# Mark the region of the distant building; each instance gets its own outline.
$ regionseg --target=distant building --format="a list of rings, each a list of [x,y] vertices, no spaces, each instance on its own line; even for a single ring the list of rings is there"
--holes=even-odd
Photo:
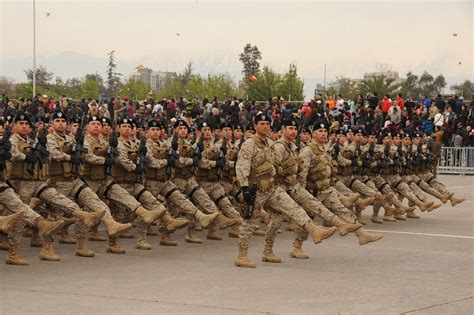
[[[161,89],[166,83],[176,77],[178,75],[174,72],[154,71],[149,68],[140,65],[136,68],[137,72],[131,75],[136,81],[140,81],[150,86],[152,91],[157,91]]]
[[[314,91],[314,95],[316,98],[316,95],[320,94],[324,95],[325,91],[326,90],[324,86],[318,83],[316,86],[316,87]]]

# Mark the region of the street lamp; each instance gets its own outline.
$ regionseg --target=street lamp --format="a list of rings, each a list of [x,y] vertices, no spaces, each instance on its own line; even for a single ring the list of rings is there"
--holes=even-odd
[[[33,76],[32,80],[33,90],[33,100],[36,95],[36,26],[35,15],[36,17],[35,10],[35,0],[33,0]]]

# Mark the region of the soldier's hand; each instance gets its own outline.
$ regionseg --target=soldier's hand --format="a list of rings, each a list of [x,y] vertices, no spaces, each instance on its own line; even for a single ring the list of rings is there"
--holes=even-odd
[[[192,159],[193,161],[192,165],[195,167],[198,167],[199,165],[199,163],[200,159],[198,155],[194,155]]]
[[[35,154],[33,153],[35,152],[31,152],[27,154],[26,153],[25,162],[29,164],[33,164],[36,163],[37,159]]]
[[[172,155],[168,155],[167,158],[167,166],[172,167],[176,166],[175,165],[175,161]]]
[[[357,161],[357,159],[352,159],[351,166],[353,167],[357,167],[358,166]]]
[[[252,194],[249,187],[248,186],[244,186],[241,188],[244,201],[247,205],[253,206],[255,202],[255,198]]]
[[[74,165],[78,165],[81,164],[81,157],[78,155],[74,154],[70,156],[70,163]]]
[[[140,175],[144,174],[145,170],[143,166],[141,165],[136,165],[136,167],[134,171],[136,174]]]

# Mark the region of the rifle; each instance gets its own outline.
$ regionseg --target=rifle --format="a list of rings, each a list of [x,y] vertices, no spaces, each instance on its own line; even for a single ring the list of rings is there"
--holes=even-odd
[[[27,168],[28,173],[33,174],[34,174],[34,168],[36,163],[38,163],[40,169],[42,168],[43,164],[41,158],[43,157],[47,157],[49,156],[49,152],[48,152],[46,147],[47,143],[47,135],[48,133],[45,127],[40,132],[36,140],[36,142],[33,148],[33,153],[35,158],[35,162],[28,163]],[[37,131],[33,130],[30,135],[29,137],[34,140],[36,137],[36,132]]]
[[[340,150],[340,146],[339,141],[336,140],[336,141],[333,147],[332,152],[332,158],[334,161],[338,161],[337,160]]]
[[[250,196],[251,194],[253,200],[253,204],[249,205],[243,200],[239,197],[237,197],[240,194],[236,195],[236,196],[237,201],[241,203],[243,211],[243,218],[246,220],[252,219],[251,218],[255,209],[255,207],[254,203],[256,198],[257,190],[257,186],[250,186],[249,188]]]
[[[298,135],[296,139],[295,146],[296,144],[297,152],[299,153],[301,149],[301,138],[299,134]]]
[[[389,155],[390,147],[389,143],[388,145],[387,143],[384,148],[384,150],[381,158],[382,162],[381,167],[381,173],[383,173],[387,165],[387,159]]]
[[[371,144],[366,155],[364,159],[363,164],[364,173],[368,173],[367,172],[370,168],[370,166],[372,161],[373,153],[374,155],[375,144]]]
[[[11,158],[11,154],[10,151],[12,146],[10,140],[11,135],[12,135],[10,126],[7,126],[4,131],[3,137],[0,141],[0,170],[6,169],[5,168],[5,162]]]
[[[356,146],[354,153],[353,158],[352,168],[354,173],[358,171],[358,164],[357,164],[359,159],[361,148],[360,143],[357,143]]]
[[[223,144],[221,146],[220,150],[220,154],[218,160],[222,161],[222,165],[225,165],[224,164],[225,158],[227,154],[227,141],[224,136],[223,140]],[[222,167],[217,167],[217,174],[220,179],[222,175],[222,170],[223,166]]]
[[[136,163],[136,167],[145,170],[144,165],[145,160],[146,158],[147,150],[145,137],[142,137],[140,133],[137,133],[136,138],[140,141]],[[143,179],[141,174],[136,173],[136,181],[137,183],[141,183]]]
[[[397,173],[401,168],[402,150],[402,144],[400,143],[397,148],[397,151],[396,151],[393,163],[393,168],[395,173]]]
[[[71,157],[75,157],[76,158],[71,160],[75,161],[72,165],[72,173],[75,175],[79,175],[78,168],[79,170],[79,165],[82,164],[82,153],[87,153],[87,151],[84,147],[84,120],[85,120],[83,116],[81,119],[81,123],[79,127],[76,132],[75,138],[75,142],[72,148],[72,150]]]
[[[178,137],[176,133],[175,133],[173,137],[170,149],[168,153],[168,163],[167,167],[166,172],[169,177],[171,178],[174,165],[174,160],[179,159],[178,144]]]
[[[109,145],[107,149],[107,158],[112,160],[112,165],[105,165],[105,174],[107,175],[111,175],[112,167],[114,163],[113,162],[115,157],[118,156],[117,148],[118,144],[118,134],[115,127],[116,127],[115,122],[109,139]]]
[[[432,166],[433,161],[432,150],[431,151],[432,146],[431,142],[427,144],[426,159],[426,164],[427,168],[431,168]]]
[[[407,147],[406,165],[406,173],[408,174],[412,174],[413,172],[413,158],[412,149],[411,145]]]
[[[193,169],[197,167],[199,163],[199,162],[202,158],[202,153],[204,150],[204,138],[202,134],[201,136],[195,150],[193,157]]]

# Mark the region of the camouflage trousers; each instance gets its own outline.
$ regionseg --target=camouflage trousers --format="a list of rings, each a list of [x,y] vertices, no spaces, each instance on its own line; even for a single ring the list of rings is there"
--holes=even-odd
[[[318,192],[317,197],[323,204],[328,209],[343,220],[348,223],[352,223],[352,224],[357,222],[357,218],[355,214],[344,206],[341,202],[338,197],[337,191],[335,187],[329,187],[329,188]]]
[[[416,182],[413,181],[413,176],[411,175],[404,175],[400,177],[404,182],[408,184],[411,189],[418,199],[424,202],[428,199],[426,195],[416,183]],[[400,199],[404,199],[403,198],[400,194]]]
[[[412,175],[412,181],[420,188],[425,192],[439,199],[442,199],[446,197],[449,193],[444,185],[438,182],[435,178],[431,180],[431,182],[435,187],[438,183],[441,187],[435,188],[426,182],[416,175]]]
[[[5,183],[0,184],[0,204],[12,212],[24,211],[25,213],[23,218],[28,224],[33,225],[35,220],[41,217],[41,216],[22,201],[12,188]]]
[[[240,213],[234,208],[226,194],[225,190],[222,185],[218,182],[204,181],[199,181],[200,187],[207,193],[217,206],[222,213],[226,216],[230,218],[237,219],[241,219]]]
[[[335,188],[339,197],[344,196],[349,196],[353,194],[353,191],[347,187],[344,183],[337,178],[333,178],[333,185]]]
[[[422,173],[418,174],[419,178],[426,182],[429,185],[443,194],[450,194],[449,190],[447,189],[445,185],[438,181],[435,175],[430,172],[424,172],[426,173]]]
[[[383,177],[391,187],[393,190],[399,194],[399,196],[402,196],[406,198],[410,201],[414,203],[418,203],[419,201],[418,197],[415,195],[409,185],[402,180],[399,175],[384,175]]]
[[[371,177],[371,180],[374,184],[377,190],[381,192],[382,194],[386,194],[393,193],[394,195],[391,202],[394,206],[399,208],[402,204],[402,202],[398,196],[397,192],[393,190],[386,180],[379,174],[375,175],[376,176]],[[384,205],[384,208],[386,209],[390,206],[388,205]]]
[[[338,176],[337,178],[348,188],[353,191],[360,193],[362,195],[370,197],[375,197],[381,194],[376,190],[375,190],[369,187],[355,177],[353,176]]]
[[[181,192],[189,197],[193,203],[199,207],[201,211],[208,214],[218,212],[219,210],[215,204],[209,196],[204,189],[202,189],[196,181],[194,177],[191,177],[187,179],[177,178],[173,178],[172,181]]]

